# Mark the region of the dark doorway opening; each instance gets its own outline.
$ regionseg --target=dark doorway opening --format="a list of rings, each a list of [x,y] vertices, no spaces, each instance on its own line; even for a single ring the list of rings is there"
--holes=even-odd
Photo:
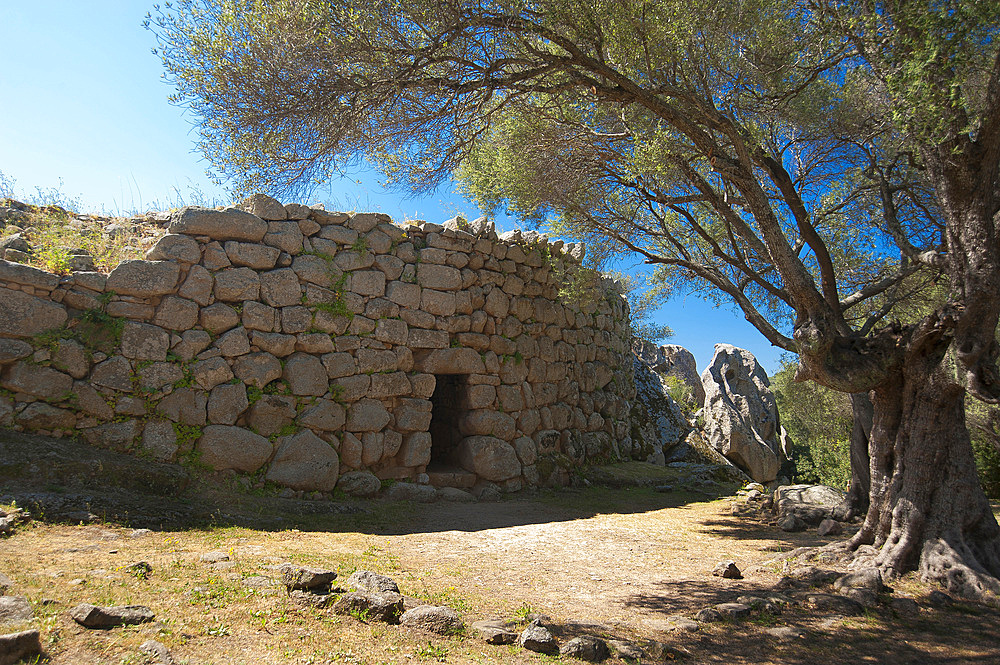
[[[429,429],[432,439],[430,469],[441,470],[457,466],[457,448],[463,437],[459,429],[459,419],[464,411],[462,405],[467,377],[463,375],[437,375],[435,389],[431,398],[432,406],[432,416]]]

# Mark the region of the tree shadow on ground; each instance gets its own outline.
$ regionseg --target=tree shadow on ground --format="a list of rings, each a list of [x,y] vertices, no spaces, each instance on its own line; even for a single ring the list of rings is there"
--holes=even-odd
[[[696,632],[668,631],[667,618],[675,615],[693,617],[700,609],[724,602],[734,602],[740,595],[762,595],[772,591],[770,587],[748,580],[728,580],[708,581],[689,580],[658,583],[652,592],[639,593],[625,599],[625,604],[641,615],[647,624],[656,624],[655,617],[663,618],[660,639],[691,655],[694,662],[719,663],[780,663],[790,665],[806,665],[873,662],[897,665],[992,664],[1000,662],[1000,633],[994,629],[1000,622],[1000,611],[987,605],[960,602],[949,608],[923,607],[915,617],[900,616],[888,606],[891,596],[884,597],[885,603],[856,617],[823,615],[801,605],[789,608],[778,616],[762,615],[748,620],[701,624]],[[791,627],[804,632],[802,637],[782,639],[766,632],[777,627]],[[800,600],[807,592],[781,591]]]

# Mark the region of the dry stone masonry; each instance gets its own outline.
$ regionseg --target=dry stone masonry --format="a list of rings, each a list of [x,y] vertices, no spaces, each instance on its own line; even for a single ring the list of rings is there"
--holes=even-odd
[[[385,478],[464,488],[491,483],[504,490],[566,483],[573,466],[644,455],[629,437],[628,406],[635,393],[627,304],[613,284],[581,268],[582,247],[518,231],[498,236],[486,221],[395,224],[383,214],[333,212],[256,196],[231,209],[187,207],[172,213],[167,231],[142,260],[123,262],[109,274],[78,272],[62,277],[20,264],[0,260],[0,426],[57,435],[74,434],[95,445],[165,461],[186,461],[259,477],[294,490],[372,494]]]

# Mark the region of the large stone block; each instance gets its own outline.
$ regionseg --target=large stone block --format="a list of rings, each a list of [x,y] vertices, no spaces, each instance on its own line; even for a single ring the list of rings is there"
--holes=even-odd
[[[258,274],[250,268],[244,267],[237,268],[226,268],[215,275],[214,293],[217,300],[225,302],[241,302],[251,300],[256,300],[259,296],[261,286]]]
[[[331,260],[315,255],[301,255],[295,257],[291,268],[296,274],[300,280],[328,288],[340,277],[341,271],[334,266]]]
[[[516,421],[508,414],[490,410],[478,410],[468,412],[461,417],[459,426],[462,433],[468,435],[489,435],[508,441],[513,440],[516,432]]]
[[[281,377],[282,371],[281,363],[275,356],[265,352],[257,352],[239,356],[234,363],[233,368],[234,375],[246,384],[262,389],[271,382]]]
[[[272,445],[267,439],[244,428],[224,425],[208,425],[204,430],[196,445],[196,449],[200,454],[200,461],[217,470],[231,469],[248,473],[255,472],[268,461],[272,452]]]
[[[157,242],[145,255],[146,261],[177,261],[192,264],[200,263],[201,258],[201,248],[195,239],[185,235],[177,234],[165,234]]]
[[[287,219],[287,212],[284,206],[277,200],[263,193],[257,193],[248,197],[237,203],[235,207],[242,211],[252,214],[264,220],[283,220]]]
[[[61,327],[69,317],[64,306],[22,292],[0,287],[0,336],[15,337],[30,337],[49,330]]]
[[[207,395],[202,391],[189,388],[179,388],[162,399],[157,406],[157,411],[174,422],[189,426],[202,426],[206,424]]]
[[[286,426],[291,424],[296,415],[296,401],[294,397],[279,395],[264,395],[250,407],[247,416],[247,425],[263,436],[269,437],[279,432]]]
[[[414,369],[420,372],[438,375],[443,374],[486,374],[486,368],[482,358],[475,350],[467,348],[444,348],[430,351],[423,351],[414,353]]]
[[[208,422],[213,424],[234,425],[241,414],[248,408],[249,404],[246,388],[243,383],[235,384],[227,383],[214,387],[210,394],[207,406]]]
[[[32,355],[34,348],[27,342],[20,340],[4,338],[0,338],[0,366],[5,365]]]
[[[54,289],[59,283],[59,277],[53,274],[28,265],[4,260],[0,260],[0,282],[8,282],[45,289]]]
[[[381,401],[370,399],[363,399],[350,406],[345,429],[351,432],[376,432],[381,430],[391,421],[391,416]]]
[[[280,252],[277,248],[259,244],[234,241],[227,241],[224,246],[227,256],[232,264],[236,266],[243,266],[258,270],[270,270],[276,265]]]
[[[424,466],[429,463],[431,458],[432,438],[430,432],[413,432],[403,436],[403,442],[399,451],[398,462],[401,466],[408,467],[415,467]]]
[[[377,270],[359,270],[351,274],[351,292],[364,296],[375,297],[380,297],[384,295],[386,283],[385,274]]]
[[[260,243],[267,231],[267,223],[255,215],[233,208],[227,208],[221,211],[189,205],[173,213],[167,232],[197,236],[206,236],[215,240],[234,240]]]
[[[167,462],[172,461],[178,450],[177,437],[173,424],[169,421],[151,420],[145,425],[142,436],[141,448],[158,461]]]
[[[482,478],[494,482],[501,482],[521,475],[521,464],[513,447],[504,441],[492,436],[471,436],[462,440],[458,447],[459,462],[462,467],[478,475]]]
[[[123,330],[120,349],[123,356],[135,360],[143,361],[147,360],[156,361],[164,361],[170,346],[170,334],[158,326],[130,321],[126,323]]]
[[[295,271],[290,268],[283,268],[263,273],[260,278],[261,282],[260,288],[261,298],[269,305],[276,307],[286,307],[300,304],[302,296],[302,290]]]
[[[76,417],[72,411],[52,406],[43,402],[31,402],[25,409],[18,413],[15,419],[18,425],[34,430],[40,429],[51,430],[70,430],[74,428],[76,423]]]
[[[109,274],[106,284],[106,291],[113,291],[119,295],[124,295],[140,297],[148,297],[168,294],[174,292],[178,282],[180,266],[172,261],[156,261],[132,260],[122,262]]]
[[[174,296],[166,296],[162,300],[156,312],[153,322],[157,326],[176,331],[184,331],[192,328],[197,324],[199,317],[199,308],[197,303],[191,300]]]
[[[193,265],[190,269],[187,277],[178,291],[179,296],[192,300],[202,307],[208,305],[211,299],[214,280],[211,274],[207,269],[200,265]]]
[[[314,405],[303,412],[298,420],[299,424],[314,430],[327,431],[339,431],[344,427],[346,420],[346,411],[342,405],[327,399],[319,399]]]
[[[303,234],[298,223],[293,221],[270,221],[268,224],[268,231],[263,240],[265,244],[286,252],[291,255],[297,255],[303,250]]]
[[[16,393],[24,393],[41,399],[56,400],[67,397],[72,390],[73,379],[68,375],[48,367],[34,365],[20,360],[8,367],[3,376],[0,386]]]
[[[288,358],[283,369],[282,377],[288,384],[293,395],[302,395],[323,396],[329,389],[329,379],[327,372],[319,358],[305,353],[296,352]]]
[[[204,390],[210,390],[219,384],[227,382],[235,377],[228,363],[222,357],[215,357],[196,362],[192,367],[192,374],[198,386]]]
[[[307,430],[290,437],[284,437],[278,440],[278,448],[266,474],[267,480],[298,490],[311,491],[330,491],[335,487],[339,476],[339,459],[335,449],[311,432]]]
[[[417,269],[417,283],[422,287],[429,289],[444,291],[453,291],[462,288],[462,281],[461,272],[457,269],[453,267],[445,265],[439,265],[428,263],[419,263]]]

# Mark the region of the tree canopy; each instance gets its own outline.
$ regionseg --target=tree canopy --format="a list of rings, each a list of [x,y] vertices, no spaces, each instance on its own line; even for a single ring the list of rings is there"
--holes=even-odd
[[[1000,589],[1000,532],[975,477],[968,437],[959,413],[965,391],[991,402],[1000,397],[995,331],[1000,307],[1000,253],[994,220],[1000,205],[1000,52],[997,2],[770,0],[560,0],[443,1],[185,0],[153,17],[176,101],[189,104],[201,116],[202,148],[219,170],[242,189],[301,190],[362,156],[371,159],[392,180],[419,192],[455,174],[486,207],[505,206],[524,220],[597,241],[590,246],[637,253],[656,266],[664,283],[691,283],[734,302],[771,343],[799,355],[799,376],[847,393],[871,392],[877,417],[872,435],[872,506],[849,551],[879,548],[871,563],[891,573],[919,565],[924,575],[970,595]],[[936,306],[919,318],[910,309],[932,297]]]

